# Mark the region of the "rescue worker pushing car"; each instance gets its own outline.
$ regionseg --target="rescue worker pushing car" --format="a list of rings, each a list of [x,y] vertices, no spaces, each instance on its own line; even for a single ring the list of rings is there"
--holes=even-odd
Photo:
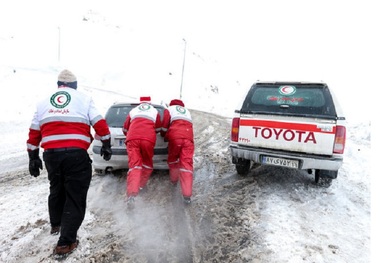
[[[185,204],[190,204],[191,202],[193,179],[193,166],[194,144],[193,125],[191,115],[189,111],[181,100],[175,99],[170,102],[168,109],[164,110],[164,117],[162,127],[161,136],[163,136],[168,143],[168,163],[170,176],[170,180],[173,185],[177,185],[179,180]]]
[[[126,120],[123,127],[123,132],[126,137],[126,145],[128,157],[128,163],[129,167],[126,184],[127,200],[127,204],[133,204],[137,195],[138,195],[140,190],[146,189],[146,186],[153,171],[153,162],[154,148],[156,141],[156,135],[161,129],[161,120],[158,111],[150,103],[152,98],[148,97],[140,97],[140,104],[131,110],[127,116]]]
[[[48,199],[48,205],[51,228],[51,235],[61,235],[52,254],[58,256],[63,256],[72,252],[78,245],[77,232],[85,217],[87,195],[92,175],[92,162],[87,151],[93,139],[91,132],[91,125],[100,137],[102,142],[101,154],[106,161],[110,160],[112,153],[110,146],[110,133],[109,128],[105,120],[98,112],[91,97],[77,91],[77,80],[74,74],[67,70],[63,70],[58,77],[58,90],[54,92],[37,104],[37,109],[32,120],[27,141],[27,149],[29,157],[29,171],[32,176],[36,177],[40,175],[40,169],[43,169],[39,153],[40,146],[44,148],[43,157],[50,185],[50,193]]]

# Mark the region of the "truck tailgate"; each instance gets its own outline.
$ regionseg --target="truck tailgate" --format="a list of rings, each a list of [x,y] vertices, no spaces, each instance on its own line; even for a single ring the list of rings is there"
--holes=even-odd
[[[277,149],[286,151],[310,153],[311,154],[332,155],[336,130],[336,121],[334,120],[311,118],[267,115],[250,115],[246,117],[241,116],[240,119],[238,144],[263,148]]]

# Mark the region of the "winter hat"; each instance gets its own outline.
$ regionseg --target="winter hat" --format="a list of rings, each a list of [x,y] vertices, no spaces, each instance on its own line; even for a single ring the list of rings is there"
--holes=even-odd
[[[66,69],[62,71],[61,72],[58,76],[58,83],[57,81],[58,86],[65,86],[70,87],[74,89],[78,88],[77,87],[77,79],[75,75],[70,71]]]
[[[145,103],[150,103],[151,101],[151,97],[149,96],[142,96],[144,97],[140,97],[140,102],[142,103],[147,102]]]
[[[172,99],[169,105],[169,106],[178,105],[184,107],[185,107],[184,102],[183,104],[182,100],[177,99],[173,99],[173,101]]]

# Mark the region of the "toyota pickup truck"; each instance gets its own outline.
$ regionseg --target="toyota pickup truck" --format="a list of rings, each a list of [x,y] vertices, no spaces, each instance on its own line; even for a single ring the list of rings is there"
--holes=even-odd
[[[345,119],[336,97],[326,83],[320,82],[256,82],[251,87],[243,100],[239,109],[235,110],[231,128],[230,151],[238,174],[247,175],[252,167],[260,165],[268,165],[286,167],[292,169],[307,170],[310,174],[314,174],[315,182],[320,185],[330,186],[333,179],[337,178],[339,168],[342,166],[346,137],[346,128]]]

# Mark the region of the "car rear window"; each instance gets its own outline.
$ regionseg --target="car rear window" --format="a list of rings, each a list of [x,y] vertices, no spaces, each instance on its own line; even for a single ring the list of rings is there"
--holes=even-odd
[[[261,84],[252,86],[243,104],[241,111],[249,113],[268,113],[286,115],[317,115],[335,117],[336,115],[335,108],[332,101],[331,95],[326,85],[320,84]]]
[[[107,123],[110,127],[121,128],[123,127],[125,121],[128,114],[129,114],[130,110],[137,106],[137,104],[133,105],[113,106],[110,107],[105,116],[105,119]],[[155,107],[158,111],[162,121],[163,117],[163,113],[165,108],[160,106],[155,106]]]

